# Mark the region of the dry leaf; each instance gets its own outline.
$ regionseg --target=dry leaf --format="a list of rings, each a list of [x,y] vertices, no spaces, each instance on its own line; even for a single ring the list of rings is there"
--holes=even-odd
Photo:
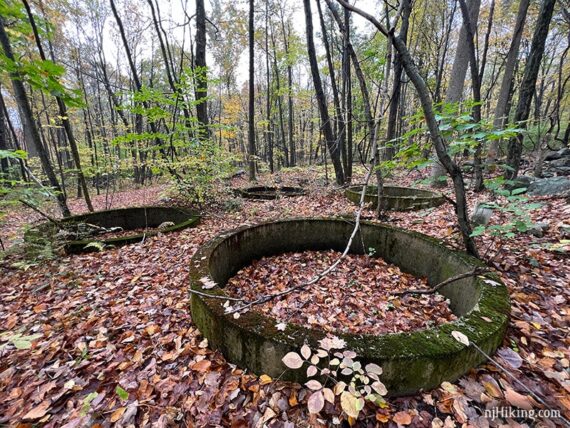
[[[32,420],[41,418],[46,415],[51,404],[49,400],[44,400],[43,402],[26,413],[23,417],[24,420]]]

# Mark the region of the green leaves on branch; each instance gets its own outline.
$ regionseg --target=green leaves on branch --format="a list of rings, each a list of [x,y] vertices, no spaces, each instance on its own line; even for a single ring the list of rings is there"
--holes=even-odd
[[[67,88],[62,82],[65,71],[64,67],[49,60],[34,59],[30,60],[22,57],[17,61],[12,61],[3,54],[0,54],[0,67],[9,73],[17,76],[26,83],[30,84],[33,88],[62,99],[68,107],[82,107],[83,103],[81,95],[81,91]]]
[[[505,223],[490,225],[481,225],[474,228],[471,236],[480,236],[485,234],[507,238],[511,238],[515,237],[517,233],[522,233],[526,232],[533,227],[534,223],[530,216],[530,212],[541,207],[541,203],[530,203],[529,198],[523,195],[527,188],[515,188],[510,190],[516,183],[511,180],[507,180],[500,176],[485,181],[486,188],[490,190],[497,196],[501,198],[494,201],[488,202],[482,205],[483,208],[487,208],[502,214],[507,221]]]
[[[27,152],[23,150],[0,150],[0,159],[27,159]]]

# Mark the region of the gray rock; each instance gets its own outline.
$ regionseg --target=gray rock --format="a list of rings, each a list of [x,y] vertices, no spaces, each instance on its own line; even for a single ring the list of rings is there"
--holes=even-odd
[[[551,161],[559,159],[565,157],[570,157],[570,148],[563,148],[557,151],[551,152],[545,156],[544,160],[547,161]]]
[[[483,206],[485,205],[480,203],[476,205],[476,206],[472,215],[471,221],[474,226],[482,226],[487,225],[493,213],[493,209]]]
[[[570,179],[565,177],[553,177],[551,178],[547,178],[534,181],[529,185],[528,190],[528,194],[535,196],[564,196],[570,192]]]
[[[556,175],[561,176],[566,176],[570,175],[570,166],[566,167],[557,167],[547,168],[546,170],[550,175],[548,176],[554,176],[554,174],[550,174],[552,172],[556,173]],[[543,176],[547,176],[545,175],[543,174]]]
[[[548,229],[549,227],[549,223],[543,222],[538,222],[540,223],[533,224],[531,228],[528,229],[526,233],[527,233],[539,238],[543,237],[545,233]]]
[[[537,180],[535,177],[532,177],[523,175],[514,179],[504,187],[512,191],[518,189],[526,188],[527,189],[529,188],[530,184]]]
[[[570,157],[563,157],[558,159],[557,159],[550,162],[549,165],[549,166],[557,168],[560,167],[570,167]]]

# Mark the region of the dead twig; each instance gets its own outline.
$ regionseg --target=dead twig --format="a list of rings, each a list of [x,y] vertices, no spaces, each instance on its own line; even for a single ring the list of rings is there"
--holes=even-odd
[[[435,286],[429,289],[421,290],[411,289],[399,292],[392,293],[392,295],[400,296],[410,294],[420,294],[422,295],[435,293],[443,287],[449,284],[468,277],[475,276],[485,273],[490,272],[492,269],[485,267],[477,267],[471,271],[463,273],[447,279],[441,282]]]

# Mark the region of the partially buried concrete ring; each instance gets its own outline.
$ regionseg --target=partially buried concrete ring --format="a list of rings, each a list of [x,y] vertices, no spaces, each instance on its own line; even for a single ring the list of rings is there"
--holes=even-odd
[[[153,229],[167,222],[173,224],[161,229],[159,233],[168,233],[196,226],[199,222],[200,216],[184,208],[155,206],[116,209],[94,212],[65,218],[59,221],[65,224],[74,224],[87,223],[106,228],[119,227],[125,230],[133,230],[147,228]],[[93,242],[98,242],[110,247],[115,247],[138,242],[145,238],[157,235],[159,230],[151,230],[151,231],[104,239],[97,239],[97,236],[80,240],[69,240],[65,242],[65,249],[67,253],[76,253],[96,251],[95,247],[87,245]],[[41,234],[45,235],[56,231],[53,223],[43,223],[28,231],[27,237],[32,239],[34,234]]]
[[[304,189],[297,187],[284,186],[280,187],[262,186],[256,186],[236,190],[236,193],[240,196],[245,199],[272,200],[281,197],[293,197],[302,196],[306,194]]]
[[[383,189],[382,201],[384,210],[399,211],[408,211],[425,209],[439,206],[445,202],[445,197],[440,193],[416,188],[395,186],[384,186]],[[348,199],[357,204],[360,202],[362,186],[351,186],[345,190],[345,195]],[[365,203],[371,203],[373,208],[376,208],[378,203],[377,190],[377,186],[368,186],[365,196]]]

